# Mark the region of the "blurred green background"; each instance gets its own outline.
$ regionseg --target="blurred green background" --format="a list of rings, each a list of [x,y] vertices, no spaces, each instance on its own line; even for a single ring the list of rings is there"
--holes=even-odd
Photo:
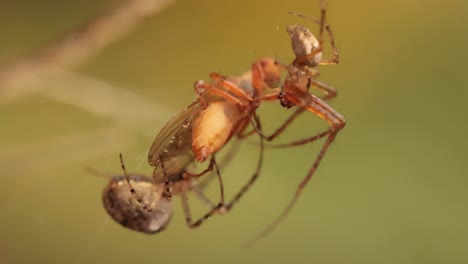
[[[149,174],[152,170],[146,165],[145,156],[154,136],[170,117],[194,99],[193,81],[208,78],[208,73],[214,71],[229,75],[239,74],[248,69],[253,61],[264,56],[273,56],[288,63],[293,58],[285,26],[295,23],[305,24],[316,32],[316,27],[302,19],[288,15],[288,10],[318,17],[317,1],[211,1],[186,1],[180,0],[145,21],[125,38],[114,43],[76,69],[74,78],[53,85],[46,83],[37,92],[0,103],[0,263],[7,263],[296,263],[468,263],[468,173],[467,76],[468,2],[460,0],[442,1],[402,0],[392,1],[328,1],[328,20],[332,26],[342,59],[340,65],[319,67],[321,80],[337,88],[340,94],[330,104],[347,118],[348,123],[331,147],[318,171],[289,217],[269,236],[247,251],[240,246],[269,223],[289,201],[297,185],[313,162],[320,144],[291,149],[268,149],[260,179],[230,214],[214,217],[196,230],[189,230],[185,225],[179,199],[174,199],[174,218],[168,229],[154,236],[139,234],[121,228],[106,215],[101,204],[101,192],[107,180],[88,174],[84,168],[91,167],[111,174],[121,174],[117,154],[124,152],[130,170]],[[115,1],[30,1],[0,2],[0,59],[11,60],[37,50],[114,5]],[[257,156],[257,147],[244,143],[236,158],[222,171],[228,196],[233,194],[252,173]],[[309,135],[325,127],[324,122],[306,113],[280,140],[285,141]],[[261,115],[266,131],[272,131],[290,112],[274,104],[262,106]],[[195,214],[201,214],[204,208],[191,198]],[[215,199],[218,194],[215,184],[211,184],[207,193]],[[113,110],[100,116],[105,106]]]

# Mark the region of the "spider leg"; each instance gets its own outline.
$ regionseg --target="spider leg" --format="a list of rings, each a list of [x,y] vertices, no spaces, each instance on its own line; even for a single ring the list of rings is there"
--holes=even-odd
[[[194,178],[198,178],[213,170],[214,167],[217,166],[216,162],[214,158],[214,156],[213,154],[210,160],[210,162],[208,166],[208,167],[199,173],[193,173],[186,171],[183,172],[183,178],[186,179]]]
[[[238,192],[230,201],[217,210],[221,215],[231,210],[233,207],[240,199],[250,188],[254,184],[257,179],[261,169],[263,161],[264,145],[264,141],[263,137],[259,133],[260,143],[260,151],[259,158],[256,169],[254,173],[249,180]],[[249,119],[252,123],[252,124],[256,129],[252,131],[255,132],[258,130],[261,130],[261,124],[258,116],[254,113],[256,125]],[[185,208],[188,208],[187,200],[186,202]],[[244,130],[247,126],[242,126]],[[242,131],[240,129],[240,134]],[[240,144],[236,144],[236,146]]]
[[[222,157],[218,164],[220,168],[223,168],[226,164],[230,162],[233,157],[236,152],[237,154],[238,149],[241,145],[241,142],[236,143],[232,144],[232,145],[225,155]],[[197,183],[196,187],[202,190],[203,189],[212,181],[215,173],[211,173],[210,175],[204,177],[203,181]]]
[[[124,163],[122,154],[120,152],[119,155],[122,171],[123,169],[124,176],[127,182],[131,193],[135,198],[137,201],[137,202],[141,204],[143,209],[144,210],[149,213],[153,210],[148,206],[148,205],[144,203],[142,198],[141,197],[136,191],[131,183],[129,175],[127,171]]]
[[[333,98],[337,96],[337,92],[335,88],[324,83],[313,79],[310,79],[310,84],[314,87],[324,92],[325,94],[325,96],[319,97],[323,100],[328,100]]]
[[[245,119],[245,121],[241,122],[238,129],[236,130],[239,131],[235,134],[237,135],[237,139],[243,139],[248,137],[256,133],[256,131],[255,129],[249,130],[251,131],[245,132],[245,131],[249,124],[250,124],[249,119]]]
[[[211,208],[214,208],[216,205],[204,194],[202,188],[204,187],[196,185],[195,183],[192,187],[193,191],[198,199],[205,204]]]
[[[334,118],[343,119],[340,115],[323,101],[328,100],[334,98],[337,94],[336,89],[324,83],[310,78],[308,67],[306,71],[309,86],[309,84],[318,89],[325,92],[325,96],[316,99],[320,100],[321,104],[324,104],[327,110],[323,110],[326,112],[334,113],[336,117]],[[308,110],[320,115],[311,109],[307,109],[308,105],[304,105],[299,107],[295,112],[288,117],[282,125],[275,130],[272,134],[268,136],[257,130],[257,132],[269,142],[273,140],[278,136],[285,131],[285,130],[299,115]],[[297,80],[301,77],[299,73],[290,72],[290,75],[285,82],[285,89],[292,89],[287,87],[293,87],[294,90],[303,90],[296,87]],[[272,95],[277,94],[277,98],[281,100],[285,100],[286,104],[290,104],[291,100],[288,99],[286,93],[282,91],[275,91],[275,93],[268,95],[271,99]],[[318,135],[302,140],[309,142],[324,137]],[[298,96],[306,97],[314,96],[304,92]],[[284,145],[301,145],[296,142],[292,142],[287,144],[281,144]],[[291,103],[293,105],[297,105],[301,102],[297,102],[295,103]],[[292,81],[294,84],[290,85]],[[313,139],[318,136],[318,138]],[[280,99],[284,97],[286,98]],[[318,108],[322,108],[321,106]]]
[[[321,99],[309,93],[303,93],[300,89],[296,87],[294,78],[289,78],[285,81],[284,90],[285,88],[284,99],[289,104],[298,105],[299,109],[285,122],[288,124],[292,122],[291,118],[307,110],[308,111],[314,113],[322,119],[328,122],[331,127],[327,130],[307,138],[275,146],[296,146],[305,144],[321,138],[338,131],[344,127],[346,122],[343,116],[341,115],[335,110]],[[279,127],[283,128],[284,126]]]
[[[258,98],[257,97],[257,101],[274,101],[278,99],[278,95],[280,94],[280,88],[275,88],[274,87],[273,92],[266,94]]]
[[[308,67],[306,67],[306,72],[308,80],[308,84],[324,92],[325,96],[321,97],[322,100],[328,100],[333,98],[338,94],[335,88],[324,83],[315,80],[310,77],[317,75],[318,73],[314,71],[312,73]],[[267,136],[260,130],[254,128],[258,134],[264,138],[269,142],[273,140],[278,136],[301,114],[306,111],[306,107],[299,107],[296,111],[287,118],[282,125],[275,130],[272,134]],[[264,101],[277,100],[279,96],[282,96],[282,93],[280,89],[273,89],[274,91],[261,97],[256,100],[260,101]],[[279,64],[282,67],[288,70],[289,74],[294,76],[294,77],[298,78],[298,73],[293,71],[289,70],[287,66]]]
[[[220,210],[224,205],[224,189],[221,175],[219,169],[218,165],[217,165],[214,157],[213,155],[210,162],[210,166],[212,163],[216,170],[219,182],[220,192],[220,200],[218,204],[209,211],[206,213],[201,217],[195,221],[193,221],[191,215],[187,196],[185,192],[182,192],[181,195],[182,206],[184,211],[185,216],[187,225],[188,227],[193,228],[199,227],[202,223]]]
[[[316,134],[316,135],[303,139],[299,140],[296,140],[288,143],[278,144],[274,144],[268,145],[268,147],[277,148],[284,148],[288,147],[301,146],[308,143],[315,141],[327,136],[331,133],[332,129],[330,128],[326,130]]]
[[[246,246],[249,246],[253,244],[270,233],[278,224],[282,222],[296,203],[301,193],[314,174],[323,158],[330,145],[334,140],[338,132],[345,126],[346,122],[343,117],[319,98],[313,95],[307,93],[306,99],[296,97],[290,94],[286,94],[288,100],[309,111],[314,113],[329,123],[330,125],[329,129],[317,135],[302,142],[301,145],[311,142],[313,138],[317,139],[323,137],[328,136],[313,164],[307,174],[299,184],[293,197],[287,206],[283,210],[277,218],[253,239],[247,242]]]
[[[227,204],[221,208],[220,213],[225,213],[231,210],[233,207],[240,199],[250,188],[255,182],[257,179],[259,175],[262,165],[263,161],[264,147],[264,139],[259,133],[260,147],[260,151],[256,169],[254,173],[249,180]],[[261,130],[261,124],[259,119],[257,115],[255,113],[254,115],[256,124],[251,124],[259,130]]]
[[[164,175],[164,179],[165,191],[164,195],[170,202],[172,199],[172,191],[171,186],[172,188],[172,183],[169,179],[169,175],[168,175],[164,165],[164,162],[162,157],[160,154],[159,158],[162,169]],[[156,183],[156,180],[155,181]]]
[[[320,75],[319,74],[318,70],[310,68],[306,66],[301,70],[299,70],[299,67],[289,71],[290,76],[294,76],[295,75],[297,79],[301,78],[301,74],[305,74],[307,78],[307,83],[306,85],[308,91],[310,87],[311,86],[324,93],[326,95],[319,97],[323,100],[328,100],[333,98],[337,96],[337,90],[333,87],[322,82],[318,81],[315,78]]]
[[[305,110],[304,108],[298,108],[292,115],[288,117],[288,119],[270,135],[268,136],[264,134],[263,133],[261,130],[257,130],[257,133],[263,138],[270,142],[271,141],[273,140],[283,132],[295,119],[298,116],[302,113],[306,111]]]

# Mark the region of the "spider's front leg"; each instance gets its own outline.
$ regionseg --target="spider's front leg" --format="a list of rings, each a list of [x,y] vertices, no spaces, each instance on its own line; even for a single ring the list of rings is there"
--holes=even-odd
[[[313,113],[329,123],[330,127],[326,130],[315,135],[301,140],[297,140],[289,143],[278,145],[274,145],[274,147],[285,147],[302,145],[317,140],[326,136],[338,133],[346,124],[345,118],[320,98],[314,95],[308,93],[306,89],[299,85],[298,76],[286,77],[286,79],[279,97],[281,103],[287,106],[297,106],[298,108],[294,114],[290,118],[304,112],[308,111]],[[288,119],[289,123],[293,121]]]
[[[324,137],[326,137],[326,140],[314,161],[314,162],[306,175],[299,184],[293,197],[289,203],[280,214],[269,226],[256,236],[253,240],[249,241],[248,245],[254,243],[269,233],[285,218],[296,203],[302,191],[313,176],[324,156],[330,145],[334,140],[338,132],[345,126],[346,122],[344,118],[340,114],[319,98],[305,91],[300,87],[297,86],[297,79],[288,76],[285,81],[283,88],[283,96],[282,98],[287,104],[299,106],[299,110],[312,112],[324,120],[330,125],[328,129],[311,137],[286,144],[280,146],[284,147],[297,146],[306,144]]]

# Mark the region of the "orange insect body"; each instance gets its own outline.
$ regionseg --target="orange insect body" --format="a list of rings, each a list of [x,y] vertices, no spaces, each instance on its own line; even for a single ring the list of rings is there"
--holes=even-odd
[[[235,121],[239,120],[241,116],[239,108],[235,105],[225,100],[220,101],[211,102],[207,107],[201,111],[198,117],[195,121],[192,131],[192,149],[197,161],[202,162],[222,148],[228,140],[232,133],[235,127]]]
[[[280,80],[279,70],[275,61],[271,59],[264,59],[253,64],[251,72],[237,77],[227,78],[217,73],[210,73],[211,82],[196,81],[194,86],[198,99],[174,116],[163,128],[155,138],[148,154],[148,163],[155,168],[152,175],[155,183],[165,185],[165,195],[169,200],[172,195],[172,190],[179,182],[198,178],[214,170],[217,176],[220,187],[220,199],[217,205],[213,204],[211,209],[196,221],[187,218],[187,225],[191,228],[198,227],[207,219],[216,213],[224,213],[232,209],[234,204],[241,198],[255,181],[259,174],[263,158],[263,138],[259,133],[260,141],[260,157],[255,171],[248,182],[237,193],[230,201],[225,202],[224,195],[224,188],[215,155],[232,137],[242,138],[253,134],[261,128],[260,122],[254,112],[262,100],[277,100],[278,88],[271,94],[266,94],[265,90],[270,89],[270,84],[278,84]],[[198,173],[192,173],[186,169],[193,161],[203,162],[210,158],[207,168]],[[142,205],[143,209],[152,209],[144,203],[127,178],[132,193]],[[249,132],[245,132],[250,123],[255,123],[253,130]],[[184,211],[189,211],[188,205],[183,197]],[[125,168],[121,159],[122,170]]]

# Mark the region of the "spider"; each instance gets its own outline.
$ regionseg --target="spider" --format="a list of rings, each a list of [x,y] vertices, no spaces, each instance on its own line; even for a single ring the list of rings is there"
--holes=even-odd
[[[320,1],[321,15],[319,20],[305,16],[301,14],[290,12],[290,14],[305,18],[319,25],[319,33],[317,39],[306,27],[299,25],[293,25],[286,28],[291,38],[293,50],[296,56],[293,62],[289,65],[283,65],[278,63],[279,67],[286,69],[287,75],[277,96],[280,103],[283,107],[288,108],[296,106],[297,110],[273,133],[269,137],[259,131],[262,137],[268,141],[272,141],[285,130],[286,127],[298,116],[306,111],[312,112],[329,124],[329,128],[324,131],[310,137],[285,144],[279,144],[273,146],[275,147],[290,147],[303,145],[317,140],[322,138],[326,138],[325,142],[319,152],[308,172],[299,184],[294,195],[289,203],[275,220],[263,230],[253,239],[246,244],[246,246],[251,245],[268,234],[285,218],[296,203],[301,193],[316,171],[330,145],[334,140],[339,131],[343,129],[346,123],[344,117],[323,101],[336,97],[336,90],[332,87],[316,80],[319,75],[318,70],[314,68],[320,65],[334,65],[339,63],[339,55],[334,40],[333,34],[330,26],[326,21],[326,8],[323,0]],[[334,55],[332,59],[323,61],[322,56],[325,30],[327,32],[331,47]],[[325,92],[324,96],[318,97],[308,92],[311,86]]]
[[[164,230],[170,221],[172,214],[172,207],[171,202],[166,199],[163,195],[163,186],[156,184],[149,178],[139,174],[129,174],[127,176],[133,187],[139,194],[142,200],[152,211],[143,210],[139,202],[137,202],[128,190],[128,188],[126,176],[115,176],[111,178],[103,191],[102,197],[103,203],[107,213],[117,222],[123,226],[132,230],[148,234],[154,234]]]
[[[170,222],[172,215],[172,204],[171,199],[164,195],[164,185],[155,183],[151,178],[141,174],[130,173],[124,172],[125,175],[121,175],[110,177],[101,173],[91,170],[92,173],[110,179],[104,190],[102,195],[103,203],[107,213],[117,222],[121,225],[132,230],[148,234],[155,234],[164,230]],[[192,219],[188,201],[187,193],[190,191],[195,193],[197,198],[211,208],[215,206],[203,193],[203,185],[198,183],[196,178],[178,181],[172,185],[174,195],[180,195],[185,216],[186,221],[189,226],[192,222]],[[135,200],[133,196],[128,190],[127,178],[140,196],[142,200],[152,211],[144,210],[139,202]]]

